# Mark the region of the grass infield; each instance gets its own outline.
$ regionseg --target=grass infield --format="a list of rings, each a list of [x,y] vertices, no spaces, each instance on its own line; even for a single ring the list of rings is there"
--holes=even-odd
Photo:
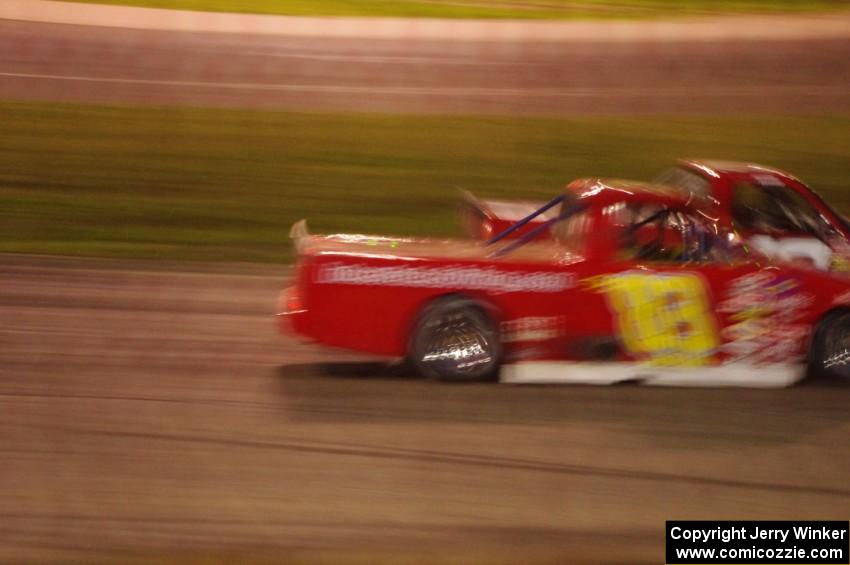
[[[712,14],[756,13],[791,13],[839,10],[848,8],[846,0],[680,0],[674,2],[666,0],[546,0],[531,2],[515,0],[249,0],[71,0],[82,2],[205,11],[237,12],[267,14],[321,16],[342,16],[471,18],[553,19],[614,18],[643,18],[689,16]]]
[[[456,233],[454,210],[460,187],[491,197],[550,197],[572,178],[597,175],[649,179],[678,157],[689,156],[757,161],[791,170],[843,210],[850,209],[850,116],[729,118],[604,118],[453,117],[364,114],[318,114],[241,110],[0,103],[3,127],[0,137],[0,252],[227,261],[286,261],[292,257],[287,231],[294,220],[307,217],[312,231],[450,235]]]

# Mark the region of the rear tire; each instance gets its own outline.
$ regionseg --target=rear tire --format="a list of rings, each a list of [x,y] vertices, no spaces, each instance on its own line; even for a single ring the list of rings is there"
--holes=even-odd
[[[451,296],[433,302],[422,311],[414,326],[409,347],[410,361],[421,375],[446,381],[462,382],[490,380],[495,378],[500,359],[501,349],[498,331],[495,322],[479,304],[467,298],[456,296]]]
[[[850,312],[842,311],[830,314],[820,323],[814,335],[809,362],[809,372],[815,376],[841,379],[850,382]]]

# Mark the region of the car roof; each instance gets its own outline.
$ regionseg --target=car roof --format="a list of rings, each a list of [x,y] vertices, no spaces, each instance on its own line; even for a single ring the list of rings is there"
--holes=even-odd
[[[716,177],[722,174],[734,173],[737,174],[752,174],[767,173],[791,179],[795,178],[790,173],[776,168],[753,163],[720,160],[702,159],[680,159],[679,164],[686,167],[700,169],[708,174]]]
[[[624,179],[592,178],[582,178],[569,183],[565,189],[568,194],[572,194],[578,202],[595,205],[605,206],[622,202],[651,203],[676,207],[687,207],[691,200],[691,196],[683,191],[674,187],[663,185]]]

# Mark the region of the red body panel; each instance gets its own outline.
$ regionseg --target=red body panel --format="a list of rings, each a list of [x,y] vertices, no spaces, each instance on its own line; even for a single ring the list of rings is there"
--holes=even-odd
[[[465,283],[462,288],[438,281],[422,286],[401,286],[369,283],[365,278],[362,283],[356,279],[400,266],[413,273],[451,269],[474,274],[481,273],[483,278],[503,275],[518,277],[546,274],[561,275],[566,272],[550,264],[499,263],[498,271],[493,269],[494,263],[486,260],[433,258],[410,258],[316,250],[307,252],[302,258],[302,275],[298,285],[302,306],[308,314],[294,318],[294,327],[297,332],[329,345],[389,356],[403,356],[407,350],[409,333],[417,315],[428,302],[442,295],[458,292],[486,303],[497,320],[528,316],[550,315],[552,300],[560,293],[512,292],[471,288]],[[312,243],[322,246],[320,240]]]

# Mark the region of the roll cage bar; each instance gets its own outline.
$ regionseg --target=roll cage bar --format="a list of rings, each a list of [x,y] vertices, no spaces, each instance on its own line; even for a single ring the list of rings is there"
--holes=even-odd
[[[520,237],[508,245],[494,252],[491,256],[496,257],[502,256],[524,245],[535,238],[541,233],[557,222],[567,218],[577,212],[584,209],[586,205],[582,203],[575,203],[563,209],[557,216],[546,221]],[[489,246],[496,243],[527,224],[534,219],[565,200],[567,195],[562,194],[557,196],[532,213],[519,220],[504,230],[487,241],[484,246]]]
[[[494,236],[486,242],[488,246],[497,242],[522,227],[535,218],[563,201],[566,195],[562,194],[557,196],[535,211],[521,219],[498,234]]]

